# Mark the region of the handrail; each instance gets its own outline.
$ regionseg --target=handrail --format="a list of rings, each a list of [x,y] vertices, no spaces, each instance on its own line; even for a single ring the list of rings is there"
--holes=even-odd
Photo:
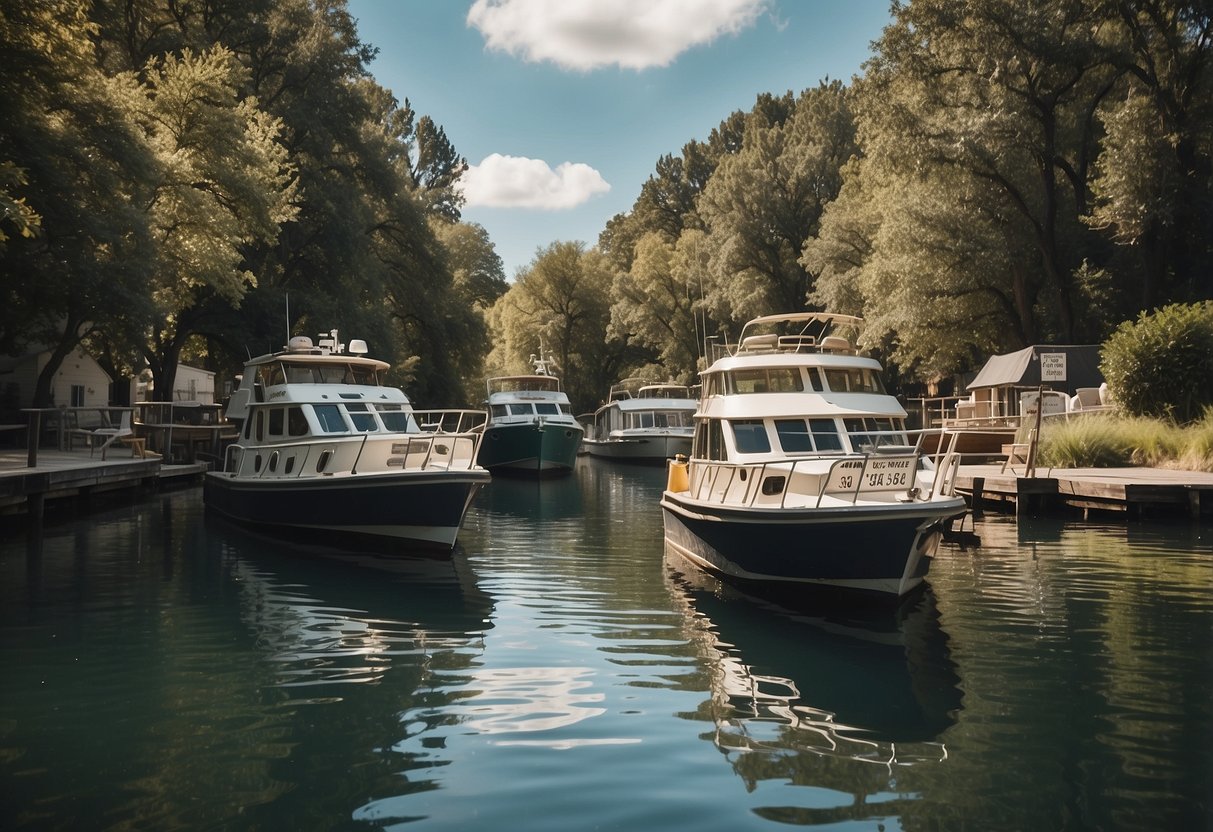
[[[351,474],[356,474],[358,464],[369,437],[369,434],[363,434],[362,441],[360,445],[355,459],[351,466],[350,471]]]
[[[717,460],[694,460],[695,474],[688,485],[688,491],[697,500],[717,500],[718,504],[726,504],[741,471],[748,475],[743,495],[736,501],[738,505],[753,507],[762,493],[762,484],[772,470],[783,472],[786,479],[780,494],[779,509],[786,508],[791,485],[804,463],[832,462],[820,475],[816,495],[812,491],[802,492],[815,508],[820,508],[836,470],[841,466],[855,469],[855,485],[846,485],[846,491],[836,489],[829,492],[844,498],[849,495],[852,505],[857,504],[859,495],[869,490],[905,493],[911,500],[920,494],[919,472],[923,471],[923,459],[928,457],[918,445],[912,452],[894,454],[875,452],[835,456],[819,456],[780,460],[766,460],[759,463],[742,463]],[[949,439],[948,447],[939,465],[935,466],[933,480],[925,499],[951,495],[960,459],[954,448],[955,437]],[[876,460],[910,460],[905,488],[869,484],[865,490],[865,477]],[[720,483],[720,476],[726,476],[726,482]]]

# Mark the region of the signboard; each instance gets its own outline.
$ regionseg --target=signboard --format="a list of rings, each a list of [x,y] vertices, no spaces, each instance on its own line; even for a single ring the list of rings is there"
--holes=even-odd
[[[1040,372],[1041,382],[1063,382],[1067,381],[1066,353],[1040,353]]]
[[[861,461],[841,461],[832,466],[824,493],[906,490],[914,485],[914,471],[918,456],[906,456],[884,457],[875,456],[869,458],[866,465]]]

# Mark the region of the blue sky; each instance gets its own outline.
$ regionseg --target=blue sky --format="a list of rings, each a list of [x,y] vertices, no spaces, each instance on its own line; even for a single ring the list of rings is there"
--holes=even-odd
[[[870,54],[870,45],[890,21],[887,0],[452,0],[348,0],[361,39],[380,50],[370,69],[378,83],[444,128],[457,152],[468,159],[463,219],[486,227],[510,279],[534,260],[537,250],[555,241],[581,240],[591,247],[611,217],[630,208],[661,154],[679,154],[686,141],[704,139],[734,110],[750,110],[758,93],[799,92],[827,78],[850,81]]]

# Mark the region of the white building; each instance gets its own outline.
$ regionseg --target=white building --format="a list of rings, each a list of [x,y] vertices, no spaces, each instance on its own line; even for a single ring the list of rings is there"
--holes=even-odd
[[[104,407],[110,403],[112,379],[92,357],[77,346],[63,362],[52,379],[51,406],[90,407]],[[49,361],[52,351],[44,350],[16,357],[0,356],[0,410],[32,408],[35,388],[40,374]]]

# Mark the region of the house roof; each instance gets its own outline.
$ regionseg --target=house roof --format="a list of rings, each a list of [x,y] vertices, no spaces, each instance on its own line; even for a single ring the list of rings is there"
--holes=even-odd
[[[970,390],[1009,386],[1035,387],[1042,384],[1040,368],[1042,354],[1056,355],[1065,354],[1065,381],[1045,380],[1043,386],[1056,390],[1064,390],[1072,395],[1080,387],[1097,387],[1105,380],[1099,367],[1101,345],[1034,345],[1012,353],[991,356],[966,388]]]

